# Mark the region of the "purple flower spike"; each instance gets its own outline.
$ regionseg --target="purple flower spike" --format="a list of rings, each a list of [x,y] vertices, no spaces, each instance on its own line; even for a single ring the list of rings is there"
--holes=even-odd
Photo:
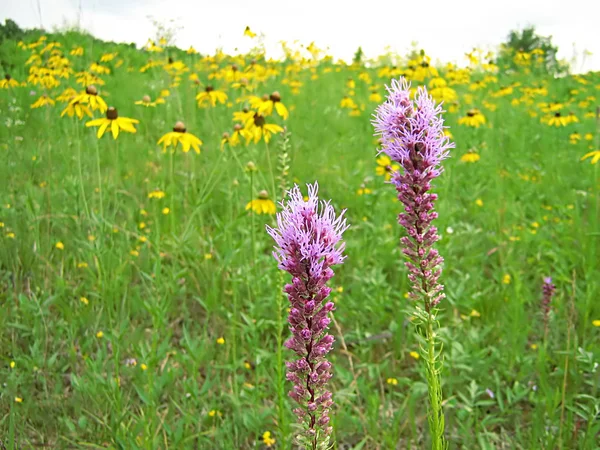
[[[331,377],[331,363],[324,358],[331,351],[334,341],[333,336],[327,333],[330,321],[329,313],[334,310],[334,304],[326,300],[332,290],[325,283],[335,275],[330,266],[344,262],[342,233],[348,228],[344,216],[345,210],[338,217],[329,202],[321,201],[317,198],[318,187],[316,183],[308,186],[308,200],[304,200],[298,185],[288,192],[289,199],[287,203],[281,202],[282,211],[277,214],[277,228],[266,227],[268,234],[275,240],[276,246],[273,255],[278,262],[278,267],[292,275],[292,282],[284,287],[290,303],[288,322],[292,337],[285,342],[285,346],[295,352],[299,358],[286,364],[288,372],[285,377],[295,385],[288,395],[300,405],[294,411],[300,423],[304,425],[304,432],[300,439],[309,449],[326,448],[332,428],[329,424],[329,412],[333,402],[331,392],[326,390],[326,383]]]
[[[438,283],[443,259],[432,246],[439,240],[438,229],[431,223],[438,216],[433,207],[438,195],[431,193],[431,181],[440,175],[443,170],[440,162],[449,157],[449,149],[455,147],[444,134],[444,130],[441,105],[437,105],[424,88],[418,87],[414,103],[410,98],[410,86],[404,78],[392,81],[391,87],[387,87],[388,93],[387,101],[379,106],[374,115],[373,123],[376,133],[381,139],[382,151],[401,166],[403,170],[394,173],[391,180],[398,193],[398,199],[403,203],[405,211],[399,215],[398,222],[406,229],[408,236],[402,237],[403,253],[409,259],[406,263],[412,288],[411,297],[424,300],[427,313],[444,298],[443,286]]]
[[[556,286],[552,282],[552,277],[546,277],[543,279],[542,290],[542,296],[541,307],[543,316],[544,332],[544,339],[546,339],[548,331],[549,319],[551,308],[551,302],[554,295],[556,291]]]

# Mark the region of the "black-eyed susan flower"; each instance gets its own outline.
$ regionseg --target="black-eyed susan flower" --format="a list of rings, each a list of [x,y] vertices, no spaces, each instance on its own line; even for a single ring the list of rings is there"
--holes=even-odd
[[[104,54],[100,57],[100,62],[102,63],[109,62],[113,60],[118,56],[118,52],[114,52],[110,53],[106,53]]]
[[[17,80],[13,79],[9,74],[5,74],[5,75],[4,79],[0,80],[0,88],[6,89],[19,86],[20,84]]]
[[[105,74],[110,74],[111,72],[109,68],[105,66],[100,65],[99,63],[93,62],[90,66],[90,72],[102,75]]]
[[[65,89],[60,95],[55,98],[55,100],[63,103],[68,102],[69,102],[78,95],[76,90],[72,88],[68,87],[70,88]]]
[[[172,132],[170,132],[162,136],[157,143],[158,145],[163,144],[163,150],[166,151],[166,148],[172,146],[174,150],[180,142],[181,143],[182,149],[185,153],[189,152],[190,148],[193,148],[196,153],[200,155],[200,147],[203,143],[201,140],[192,134],[188,133],[184,123],[179,120],[175,125]]]
[[[579,133],[575,132],[575,133],[570,134],[569,139],[570,143],[572,144],[576,144],[581,140],[581,136]]]
[[[227,101],[228,95],[223,91],[219,90],[215,90],[211,84],[205,87],[204,91],[197,94],[196,99],[199,107],[209,105],[213,107],[218,103],[223,104]]]
[[[356,103],[354,101],[351,97],[345,96],[344,96],[340,102],[340,107],[342,108],[353,109],[357,107]]]
[[[460,161],[468,163],[472,163],[476,162],[480,160],[480,155],[474,151],[473,150],[469,150],[468,152],[461,156]]]
[[[148,198],[151,199],[161,199],[165,197],[166,196],[165,192],[159,189],[154,189],[156,190],[152,191],[148,194]]]
[[[235,124],[233,133],[226,133],[228,132],[223,133],[221,143],[221,149],[222,151],[226,143],[232,147],[238,146],[241,142],[241,138],[240,140],[242,128],[241,124]]]
[[[600,162],[600,150],[595,150],[584,155],[581,159],[582,161],[587,159],[590,158],[591,158],[590,164],[596,164],[599,160]]]
[[[259,113],[255,113],[252,118],[247,121],[244,128],[241,133],[245,138],[247,143],[252,140],[257,144],[263,137],[266,143],[270,142],[271,134],[283,132],[283,128],[281,126],[274,124],[268,124],[263,116]]]
[[[270,199],[267,190],[263,190],[259,192],[258,198],[252,200],[247,204],[245,209],[254,211],[257,214],[263,214],[274,215],[276,212],[276,206],[274,202]]]
[[[385,181],[390,181],[392,173],[398,171],[401,167],[397,164],[393,164],[389,156],[383,154],[378,157],[376,161],[377,161],[376,174],[380,176],[384,176]]]
[[[99,140],[110,126],[113,138],[117,140],[120,130],[132,133],[136,133],[137,131],[133,125],[139,123],[138,119],[134,119],[123,117],[119,117],[116,108],[110,106],[106,111],[106,117],[90,121],[86,123],[86,127],[90,127],[94,126],[98,128],[97,136]]]
[[[486,123],[485,116],[481,113],[479,109],[474,108],[467,112],[466,116],[460,118],[458,122],[459,125],[463,125],[471,127],[478,128]]]
[[[31,108],[38,108],[46,106],[54,106],[55,104],[55,100],[54,100],[48,96],[49,95],[44,94],[35,102],[31,105]]]
[[[246,36],[252,38],[256,37],[256,33],[252,32],[249,26],[246,26],[245,30],[244,31],[244,36]]]
[[[83,116],[86,115],[91,118],[93,117],[92,113],[90,109],[87,105],[76,102],[77,103],[69,103],[66,108],[62,111],[61,116],[62,118],[66,113],[70,118],[76,115],[79,119],[83,119]]]
[[[160,97],[153,102],[150,96],[148,95],[144,95],[141,100],[135,102],[136,105],[139,105],[147,107],[156,107],[157,104],[164,104],[165,100],[161,97]]]
[[[98,94],[97,88],[93,84],[86,87],[85,92],[78,95],[70,101],[72,103],[89,104],[92,110],[98,110],[102,113],[107,111],[108,107],[105,101]]]
[[[255,112],[248,109],[249,108],[245,108],[241,111],[238,111],[233,113],[233,121],[236,122],[246,123],[247,122],[254,117]]]
[[[84,48],[80,46],[76,46],[78,47],[74,47],[70,52],[70,55],[75,56],[82,56],[84,53]]]
[[[562,114],[558,111],[552,115],[542,117],[541,121],[549,126],[560,127],[566,126],[569,124],[569,120],[567,117],[560,115]]]
[[[94,74],[84,71],[76,74],[76,82],[83,86],[98,85],[102,86],[106,84],[101,78]]]
[[[264,116],[272,115],[273,109],[275,109],[278,115],[284,120],[288,119],[289,113],[287,109],[283,103],[281,103],[281,97],[279,92],[275,91],[264,101],[261,102],[257,107],[258,112]]]

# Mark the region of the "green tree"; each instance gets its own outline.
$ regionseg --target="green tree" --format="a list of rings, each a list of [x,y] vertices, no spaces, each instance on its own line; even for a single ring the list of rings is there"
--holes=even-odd
[[[539,55],[536,61],[541,61],[541,64],[537,62],[537,67],[541,67],[545,71],[552,74],[564,73],[568,71],[568,67],[565,63],[561,63],[557,58],[558,47],[552,44],[552,36],[541,36],[536,33],[534,26],[529,26],[521,30],[512,30],[507,37],[506,42],[502,44],[496,63],[502,67],[518,70],[520,65],[515,61],[515,55],[519,52],[523,52],[531,54],[531,52],[538,49],[543,51],[543,55]]]
[[[13,20],[9,19],[5,19],[5,23],[3,24],[0,23],[0,44],[5,40],[11,39],[14,40],[19,40],[23,37],[25,33]]]

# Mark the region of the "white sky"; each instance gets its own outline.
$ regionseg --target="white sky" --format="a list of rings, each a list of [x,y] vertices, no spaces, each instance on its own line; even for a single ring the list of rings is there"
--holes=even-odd
[[[600,0],[502,0],[496,1],[476,0],[440,0],[418,1],[392,0],[347,1],[331,0],[168,0],[0,0],[0,21],[10,17],[22,27],[51,27],[78,23],[97,37],[115,41],[134,42],[141,46],[156,33],[148,15],[165,22],[170,19],[183,28],[177,33],[176,44],[184,49],[192,45],[201,52],[212,52],[218,47],[231,52],[237,47],[247,51],[251,41],[242,34],[247,24],[253,31],[264,34],[268,49],[275,48],[280,40],[297,41],[307,44],[313,41],[321,48],[328,47],[334,56],[349,59],[360,45],[368,58],[382,53],[387,45],[404,54],[414,40],[436,60],[465,63],[464,54],[474,47],[493,49],[504,40],[511,29],[535,25],[539,34],[552,36],[560,51],[559,57],[570,61],[576,52],[578,58],[575,70],[600,70],[600,34],[597,23],[600,13]],[[590,50],[593,54],[582,61],[583,50]]]

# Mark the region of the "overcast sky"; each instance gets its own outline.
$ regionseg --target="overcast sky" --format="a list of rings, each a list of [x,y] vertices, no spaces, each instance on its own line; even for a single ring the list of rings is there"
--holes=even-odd
[[[314,41],[319,47],[328,47],[334,56],[348,59],[360,45],[369,58],[382,53],[387,45],[403,53],[416,41],[435,59],[465,64],[464,53],[475,47],[494,49],[512,29],[534,24],[541,35],[552,35],[554,44],[559,46],[561,58],[571,60],[575,51],[579,56],[576,70],[581,69],[584,49],[593,53],[584,60],[583,70],[600,70],[600,31],[597,23],[600,17],[600,0],[500,0],[493,2],[482,0],[443,0],[421,1],[417,10],[417,1],[408,2],[400,0],[371,0],[359,2],[331,0],[210,0],[0,0],[0,19],[11,18],[22,27],[43,27],[47,29],[65,24],[79,24],[98,38],[143,44],[156,33],[148,15],[165,22],[170,19],[183,28],[177,33],[176,44],[184,49],[192,45],[201,52],[212,52],[218,47],[231,52],[237,47],[246,51],[250,45],[248,38],[243,37],[244,28],[249,25],[253,31],[265,34],[268,48],[274,48],[280,40],[308,42]]]

